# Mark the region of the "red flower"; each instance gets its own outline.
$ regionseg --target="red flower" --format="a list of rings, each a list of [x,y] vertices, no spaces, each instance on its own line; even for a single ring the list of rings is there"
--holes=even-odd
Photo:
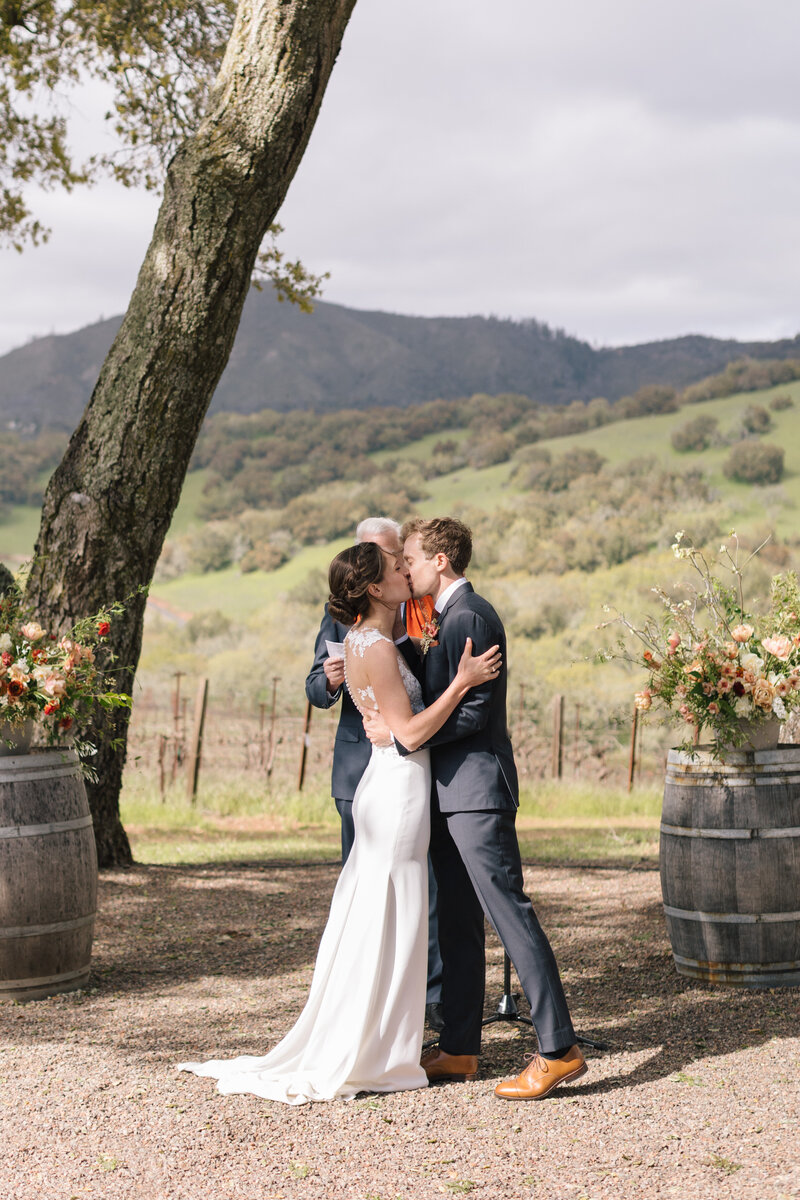
[[[98,636],[103,637],[107,636],[110,631],[110,623],[107,621],[101,621],[98,626]]]
[[[59,723],[62,729],[67,730],[73,725],[73,720],[70,716],[62,719]]]
[[[18,680],[11,680],[8,684],[8,694],[13,697],[17,698],[22,695],[25,690],[25,684]]]
[[[52,715],[60,706],[60,702],[56,700],[46,704],[43,711],[45,715]]]
[[[5,666],[9,666],[13,661],[13,657],[11,653],[5,650],[0,657],[2,658],[2,662]]]

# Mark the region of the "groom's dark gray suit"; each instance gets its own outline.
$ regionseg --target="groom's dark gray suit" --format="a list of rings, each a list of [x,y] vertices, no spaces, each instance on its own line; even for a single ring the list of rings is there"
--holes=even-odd
[[[438,698],[453,679],[468,636],[477,655],[498,643],[504,662],[497,681],[472,689],[429,743],[433,779],[431,851],[439,891],[439,939],[443,963],[443,1002],[445,1026],[439,1040],[440,1049],[454,1055],[477,1054],[480,1048],[485,976],[484,912],[494,926],[513,963],[529,1002],[541,1053],[548,1054],[574,1044],[575,1036],[553,952],[524,890],[519,850],[515,829],[518,781],[506,718],[506,641],[504,627],[492,606],[464,582],[447,599],[439,618],[438,644],[429,648],[423,663],[423,694],[426,706]]]

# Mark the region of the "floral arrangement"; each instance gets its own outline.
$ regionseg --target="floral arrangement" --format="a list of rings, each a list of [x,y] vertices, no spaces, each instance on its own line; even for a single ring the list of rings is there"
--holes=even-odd
[[[721,545],[719,566],[734,577],[727,585],[716,577],[702,551],[684,543],[684,533],[678,533],[672,548],[676,558],[688,561],[700,577],[700,587],[688,587],[689,596],[678,603],[661,588],[652,588],[666,608],[662,620],[647,619],[640,629],[621,614],[599,628],[618,622],[639,642],[640,650],[632,655],[625,637],[618,642],[618,652],[601,651],[599,659],[622,658],[648,670],[648,684],[635,695],[636,707],[644,713],[654,708],[677,713],[692,730],[691,742],[697,743],[701,729],[708,728],[719,745],[740,745],[748,735],[743,720],[758,725],[772,716],[784,722],[791,710],[800,706],[800,590],[795,572],[772,577],[769,610],[763,616],[746,612],[744,601],[743,571],[766,542],[757,547],[741,566],[739,540],[734,530],[729,543]]]
[[[19,587],[14,583],[0,593],[0,724],[14,729],[32,720],[43,726],[47,740],[52,743],[70,730],[75,722],[86,718],[95,705],[110,708],[130,706],[131,697],[112,689],[98,659],[109,665],[115,660],[110,648],[105,646],[113,618],[123,610],[124,604],[119,602],[91,617],[80,620],[62,637],[49,633],[26,611]],[[84,744],[78,752],[91,752],[95,749]]]

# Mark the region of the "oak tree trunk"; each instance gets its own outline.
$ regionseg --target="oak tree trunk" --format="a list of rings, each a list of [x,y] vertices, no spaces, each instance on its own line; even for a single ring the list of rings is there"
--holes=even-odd
[[[89,404],[47,489],[28,592],[41,622],[57,630],[150,582],[180,494],[197,434],[231,350],[259,246],[282,203],[310,136],[355,0],[240,0],[232,35],[202,124],[177,152],[168,169],[163,202],[125,319],[106,359]],[[100,748],[94,763],[100,782],[88,786],[101,866],[131,862],[130,846],[118,814],[128,717],[122,709],[86,733]],[[113,625],[111,641],[120,665],[119,687],[130,691],[140,652],[145,599],[140,595]],[[123,738],[123,749],[111,750],[112,737]]]

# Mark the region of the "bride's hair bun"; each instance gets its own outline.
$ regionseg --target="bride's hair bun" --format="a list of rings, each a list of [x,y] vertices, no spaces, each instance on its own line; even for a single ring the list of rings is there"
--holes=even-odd
[[[359,617],[365,616],[369,609],[370,599],[368,593],[368,587],[382,578],[385,567],[384,555],[379,546],[371,542],[363,542],[348,548],[335,557],[329,567],[329,584],[330,594],[328,605],[329,614],[342,624],[353,625]]]

